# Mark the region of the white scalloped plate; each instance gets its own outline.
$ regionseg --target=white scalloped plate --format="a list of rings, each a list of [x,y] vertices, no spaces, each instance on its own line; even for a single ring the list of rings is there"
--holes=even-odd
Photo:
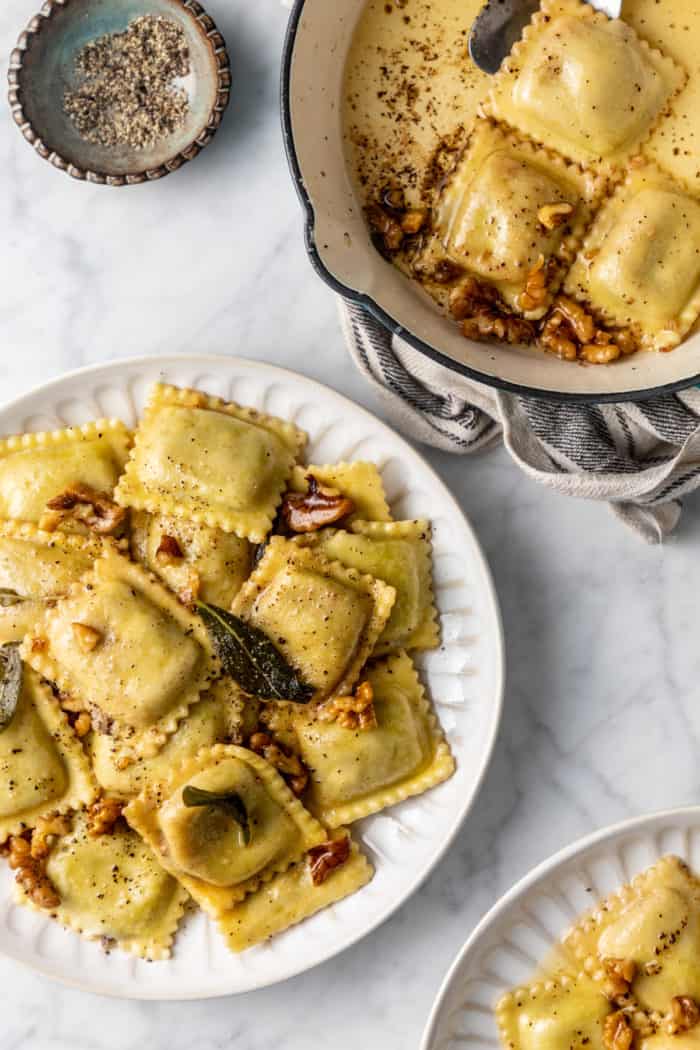
[[[400,437],[368,413],[331,390],[301,376],[257,362],[218,356],[172,356],[121,361],[81,370],[46,385],[0,410],[0,434],[52,428],[113,415],[133,425],[154,381],[197,387],[292,420],[310,432],[309,462],[367,459],[379,464],[395,518],[429,516],[434,526],[435,584],[443,634],[443,647],[419,661],[459,765],[455,777],[432,792],[354,825],[377,870],[369,887],[267,944],[238,956],[232,955],[202,912],[188,918],[178,937],[171,961],[149,964],[117,952],[106,955],[97,944],[86,942],[49,920],[11,903],[11,875],[4,864],[0,873],[0,951],[45,974],[93,992],[133,998],[182,1000],[240,993],[284,980],[336,955],[379,925],[412,894],[444,854],[472,804],[489,761],[500,718],[503,682],[503,644],[499,612],[489,572],[477,542],[458,505],[425,461]]]
[[[501,1044],[492,1008],[506,991],[529,982],[554,945],[582,913],[670,852],[684,859],[696,872],[700,872],[700,807],[695,806],[636,818],[589,835],[551,857],[514,886],[487,914],[466,943],[449,972],[438,995],[421,1044],[421,1050],[500,1050]]]

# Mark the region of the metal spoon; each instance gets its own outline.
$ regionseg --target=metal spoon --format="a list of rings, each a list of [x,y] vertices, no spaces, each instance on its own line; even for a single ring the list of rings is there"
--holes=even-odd
[[[488,0],[473,25],[469,41],[469,49],[473,62],[486,73],[495,74],[514,45],[521,37],[524,29],[540,5],[539,0]],[[617,18],[621,16],[622,0],[589,0],[593,7],[605,13],[611,18]]]

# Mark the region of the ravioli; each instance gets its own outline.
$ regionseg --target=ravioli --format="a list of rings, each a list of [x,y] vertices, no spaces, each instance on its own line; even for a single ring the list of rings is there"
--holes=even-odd
[[[294,465],[304,448],[307,436],[290,422],[195,391],[157,384],[137,430],[132,453],[116,492],[116,499],[124,506],[180,518],[229,532],[256,543],[264,541]]]
[[[0,732],[0,843],[34,825],[39,818],[55,812],[61,813],[91,803],[98,793],[81,745],[70,726],[67,718],[48,688],[31,669],[25,666],[23,670],[23,683],[19,702],[9,725]]]
[[[314,885],[307,858],[302,859],[284,872],[277,875],[236,905],[221,919],[219,926],[229,948],[235,952],[241,952],[263,942],[347,897],[367,884],[372,878],[373,868],[354,842],[351,842],[350,857],[344,864],[332,871],[321,885]],[[345,836],[347,832],[342,831],[333,837]]]
[[[602,209],[567,279],[566,288],[569,293],[587,304],[608,322],[635,329],[643,346],[665,351],[678,345],[700,315],[700,204],[688,195],[669,177],[651,165],[633,166],[624,184]]]
[[[49,601],[65,595],[72,584],[90,569],[94,561],[103,551],[103,542],[96,538],[60,532],[44,532],[29,522],[0,521],[0,644],[13,641],[20,641],[29,630],[34,627]]]
[[[311,777],[305,799],[311,810],[328,828],[348,824],[427,790],[448,779],[454,772],[454,759],[408,654],[400,653],[370,667],[366,676],[373,689],[377,727],[358,731],[318,717],[318,708],[302,708],[289,704],[287,714],[296,737],[298,751]]]
[[[574,978],[563,975],[549,979],[545,978],[529,986],[517,989],[503,997],[495,1009],[503,1044],[510,1050],[606,1050],[603,1038],[603,1027],[606,1016],[614,1010],[595,983],[584,975]]]
[[[651,47],[622,19],[611,20],[581,0],[545,0],[497,75],[489,97],[488,113],[583,165],[598,162],[619,166],[638,151],[668,109],[670,100],[685,85],[686,73],[671,59]]]
[[[252,751],[233,745],[214,745],[173,771],[167,781],[143,793],[126,807],[125,814],[128,821],[147,841],[164,867],[179,880],[200,906],[217,920],[261,885],[299,860],[307,850],[326,840],[326,832],[291,792],[275,769]],[[223,805],[186,805],[187,788],[224,797],[235,794],[243,808],[248,834],[247,841],[240,820]]]
[[[60,904],[51,913],[59,922],[90,940],[105,938],[126,952],[151,961],[169,959],[174,935],[184,910],[187,894],[178,883],[161,868],[152,852],[135,832],[119,822],[112,832],[95,837],[90,836],[85,813],[74,816],[72,832],[61,837],[49,856],[46,871],[60,898]],[[36,908],[20,888],[17,893],[21,902]]]
[[[197,599],[227,609],[252,570],[252,545],[246,540],[217,528],[162,515],[151,515],[146,512],[133,512],[132,517],[131,542],[132,553],[187,603]]]
[[[533,319],[544,315],[552,299],[532,307],[524,296],[530,275],[539,266],[548,265],[548,288],[550,295],[557,290],[576,253],[605,184],[596,175],[495,125],[491,120],[478,119],[475,124],[466,149],[439,198],[434,213],[434,232],[421,262],[428,272],[442,259],[447,258],[467,272],[494,285],[510,307]],[[564,207],[564,220],[549,219],[548,213]]]
[[[396,599],[389,618],[375,647],[374,655],[402,649],[433,649],[439,644],[436,609],[433,601],[431,563],[431,531],[429,521],[419,520],[386,523],[357,521],[350,524],[348,531],[327,528],[296,542],[316,548],[328,558],[384,581],[396,590]]]
[[[41,626],[23,641],[22,655],[37,671],[90,712],[98,728],[110,728],[139,758],[157,753],[215,675],[216,665],[208,634],[200,618],[190,612],[144,570],[108,546],[91,573],[74,586],[69,595],[48,611]]]
[[[297,465],[292,472],[290,487],[293,492],[306,493],[308,489],[307,475],[312,474],[321,485],[335,489],[344,497],[351,499],[355,507],[354,512],[345,519],[346,524],[358,519],[370,521],[391,521],[391,515],[387,501],[381,474],[374,463],[359,461],[322,466],[314,465],[306,467]]]
[[[362,667],[372,652],[389,618],[395,599],[394,589],[381,581],[328,560],[315,551],[278,537],[272,537],[260,563],[235,600],[232,611],[268,636],[289,662],[314,689],[314,700],[349,691],[357,680]]]
[[[698,954],[700,939],[700,884],[681,860],[668,855],[610,897],[576,924],[565,940],[565,945],[584,968],[601,981],[605,978],[601,960],[608,958],[629,959],[638,966],[638,974],[632,985],[632,993],[643,1008],[665,1012],[673,995],[685,995],[700,1000],[700,958]],[[647,964],[658,964],[652,974],[646,971]]]
[[[131,434],[125,425],[115,420],[101,420],[81,426],[47,432],[22,434],[0,440],[0,518],[22,520],[38,524],[45,513],[47,502],[73,485],[83,484],[101,493],[112,494],[127,459],[131,442]]]

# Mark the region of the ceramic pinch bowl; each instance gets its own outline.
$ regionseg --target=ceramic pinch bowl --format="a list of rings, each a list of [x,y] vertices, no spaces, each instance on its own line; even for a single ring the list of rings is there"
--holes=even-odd
[[[9,71],[9,100],[13,117],[25,138],[45,160],[77,179],[113,186],[134,184],[161,178],[195,157],[208,145],[217,130],[229,100],[231,80],[230,64],[225,42],[212,19],[195,0],[46,0],[39,13],[30,21],[11,56]],[[105,147],[82,139],[63,108],[64,91],[76,86],[82,79],[75,66],[77,55],[88,42],[105,35],[124,31],[132,20],[144,15],[163,16],[182,25],[190,51],[191,73],[175,82],[187,92],[189,105],[182,127],[142,150],[123,145]]]

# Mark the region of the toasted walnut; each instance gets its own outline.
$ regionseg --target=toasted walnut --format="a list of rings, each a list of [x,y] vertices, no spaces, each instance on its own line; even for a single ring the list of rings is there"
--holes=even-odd
[[[248,747],[262,757],[280,772],[295,795],[300,796],[304,791],[308,783],[309,775],[307,770],[300,758],[296,755],[291,754],[279,745],[268,733],[257,731],[251,735],[248,741]]]
[[[351,730],[366,730],[376,728],[377,724],[376,715],[374,707],[374,697],[372,685],[368,680],[358,686],[354,695],[337,697],[328,701],[318,709],[317,717],[324,722],[336,722],[344,728]]]
[[[686,996],[677,996],[672,998],[671,1003],[670,1017],[667,1022],[667,1030],[670,1035],[674,1035],[688,1031],[696,1026],[700,1020],[700,1008],[693,998]]]
[[[605,344],[597,343],[587,344],[582,347],[579,355],[590,364],[608,364],[617,359],[622,355],[620,349],[616,344],[612,342]]]
[[[592,343],[595,337],[596,329],[594,320],[580,304],[564,296],[558,296],[554,303],[553,312],[561,315],[570,327],[579,343],[583,344]]]
[[[473,316],[478,312],[486,307],[495,307],[504,309],[504,304],[496,288],[484,282],[480,282],[474,277],[470,275],[454,288],[450,294],[449,303],[450,313],[455,320],[462,321]]]
[[[30,899],[37,907],[50,910],[56,908],[60,903],[60,898],[46,873],[46,861],[56,836],[66,833],[71,827],[68,818],[55,816],[40,819],[35,830],[27,835],[11,837],[8,844],[8,860],[10,868],[16,872],[16,880],[23,888]]]
[[[53,813],[55,814],[39,818],[32,833],[31,844],[31,856],[38,861],[47,857],[56,838],[66,834],[70,831],[71,823],[68,817]]]
[[[634,1040],[634,1032],[625,1013],[621,1010],[607,1016],[604,1021],[603,1034],[603,1043],[606,1050],[630,1050]]]
[[[309,850],[308,855],[310,872],[313,884],[317,886],[323,884],[332,871],[346,863],[349,858],[351,850],[350,840],[348,835],[338,839],[330,840]]]
[[[47,510],[53,514],[45,515],[40,524],[51,531],[59,526],[64,519],[71,518],[84,524],[93,531],[101,535],[109,535],[115,533],[122,525],[126,517],[126,510],[113,501],[107,494],[98,492],[85,484],[76,484],[47,502]]]
[[[101,632],[90,626],[79,622],[72,622],[71,627],[73,638],[80,649],[85,653],[92,652],[99,644],[103,637]]]
[[[465,337],[478,341],[486,341],[494,339],[514,344],[527,344],[533,342],[535,337],[535,328],[530,322],[509,313],[499,293],[494,287],[469,276],[452,290],[449,301],[449,309],[455,320],[462,322],[462,330]]]
[[[544,256],[540,255],[538,261],[528,274],[526,280],[525,288],[518,298],[518,308],[524,312],[528,312],[542,307],[547,301],[549,295],[548,288],[550,277],[550,269],[545,260]]]
[[[563,202],[544,205],[538,212],[538,220],[545,230],[552,231],[564,225],[574,212],[574,206],[568,203]]]
[[[560,315],[554,313],[545,322],[541,330],[538,340],[538,346],[547,352],[553,353],[565,360],[574,361],[578,355],[578,350],[573,331]]]
[[[401,219],[401,228],[405,235],[413,236],[419,233],[423,228],[427,222],[428,214],[425,210],[417,210],[411,210],[406,212]]]
[[[629,994],[631,985],[636,975],[637,969],[635,961],[626,959],[610,957],[601,960],[606,977],[603,986],[604,993],[612,1002]]]
[[[72,722],[72,726],[75,733],[79,739],[83,739],[92,730],[92,721],[90,716],[86,711],[81,711]]]
[[[117,822],[120,818],[125,804],[117,799],[103,797],[91,805],[88,811],[88,834],[93,838],[112,833]]]
[[[354,512],[355,506],[352,500],[341,495],[337,490],[321,486],[313,475],[309,474],[306,478],[308,489],[307,493],[286,493],[281,508],[281,516],[288,529],[296,533],[306,533],[315,531],[339,521]]]
[[[177,539],[171,535],[163,534],[155,554],[155,558],[159,565],[166,566],[175,564],[184,558],[184,554]]]

